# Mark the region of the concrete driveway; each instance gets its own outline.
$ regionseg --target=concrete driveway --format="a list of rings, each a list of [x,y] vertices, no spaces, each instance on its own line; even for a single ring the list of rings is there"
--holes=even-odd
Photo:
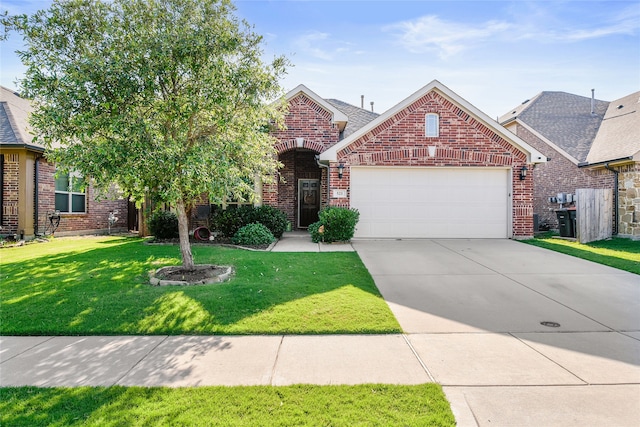
[[[434,379],[442,385],[451,403],[459,425],[575,426],[592,425],[636,426],[640,417],[640,276],[510,240],[448,240],[354,241],[354,246],[407,335],[409,342]]]

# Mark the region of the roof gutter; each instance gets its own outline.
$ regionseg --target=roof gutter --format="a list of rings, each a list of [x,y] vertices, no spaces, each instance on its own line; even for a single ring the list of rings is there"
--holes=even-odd
[[[586,162],[582,162],[578,164],[578,168],[603,166],[607,169],[610,170],[609,165],[613,164],[622,163],[634,160],[634,156],[628,156],[622,158],[593,163]]]
[[[500,125],[504,126],[513,122],[517,121],[518,117],[512,117],[502,122],[499,122]]]
[[[45,148],[41,146],[34,145],[28,144],[5,143],[1,143],[0,146],[3,148],[7,148],[12,149],[21,148],[40,153],[44,153],[45,152]]]

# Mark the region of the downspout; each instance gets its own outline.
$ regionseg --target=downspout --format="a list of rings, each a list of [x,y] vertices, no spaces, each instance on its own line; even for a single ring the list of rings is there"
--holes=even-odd
[[[319,159],[319,155],[316,155],[315,158],[318,167],[322,168],[326,168],[327,174],[327,207],[330,206],[330,193],[331,195],[330,188],[330,167],[331,166],[320,163]]]
[[[38,231],[39,226],[38,222],[39,216],[39,161],[40,157],[36,155],[34,165],[34,236],[38,235]]]
[[[615,169],[610,167],[608,161],[604,166],[604,167],[615,174],[614,193],[614,213],[615,219],[614,223],[615,225],[615,229],[612,235],[618,235],[619,225],[619,221],[618,214],[619,216],[618,207],[618,200],[619,182],[618,177],[619,179],[619,172]]]

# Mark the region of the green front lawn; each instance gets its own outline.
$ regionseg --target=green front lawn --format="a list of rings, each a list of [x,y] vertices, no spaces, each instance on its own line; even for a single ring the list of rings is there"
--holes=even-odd
[[[112,387],[44,388],[25,387],[0,389],[0,425],[13,426],[187,426],[392,426],[455,426],[455,420],[440,386],[433,384],[411,386],[383,385],[331,386],[302,385],[283,387],[221,387],[173,388]]]
[[[554,238],[549,234],[542,237],[522,241],[525,243],[570,255],[637,274],[640,274],[640,242],[622,238],[616,238],[583,244],[573,241]]]
[[[286,334],[399,333],[401,328],[379,293],[371,277],[356,253],[282,253],[260,252],[209,246],[193,246],[195,262],[235,266],[236,273],[232,280],[222,284],[182,287],[153,287],[148,284],[148,271],[167,265],[179,264],[179,249],[172,245],[146,245],[140,238],[104,237],[55,238],[50,242],[0,250],[0,335],[84,335],[141,334]]]

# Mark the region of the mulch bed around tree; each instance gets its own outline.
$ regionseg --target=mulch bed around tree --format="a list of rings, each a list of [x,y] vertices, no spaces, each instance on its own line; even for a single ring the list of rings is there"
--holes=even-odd
[[[265,250],[269,248],[272,244],[264,245],[236,245],[232,243],[230,238],[218,237],[214,240],[203,241],[195,239],[192,237],[190,237],[190,244],[194,245],[222,246],[229,247],[252,250]],[[156,239],[154,238],[146,242],[148,244],[172,244],[179,245],[179,238],[167,239]]]

